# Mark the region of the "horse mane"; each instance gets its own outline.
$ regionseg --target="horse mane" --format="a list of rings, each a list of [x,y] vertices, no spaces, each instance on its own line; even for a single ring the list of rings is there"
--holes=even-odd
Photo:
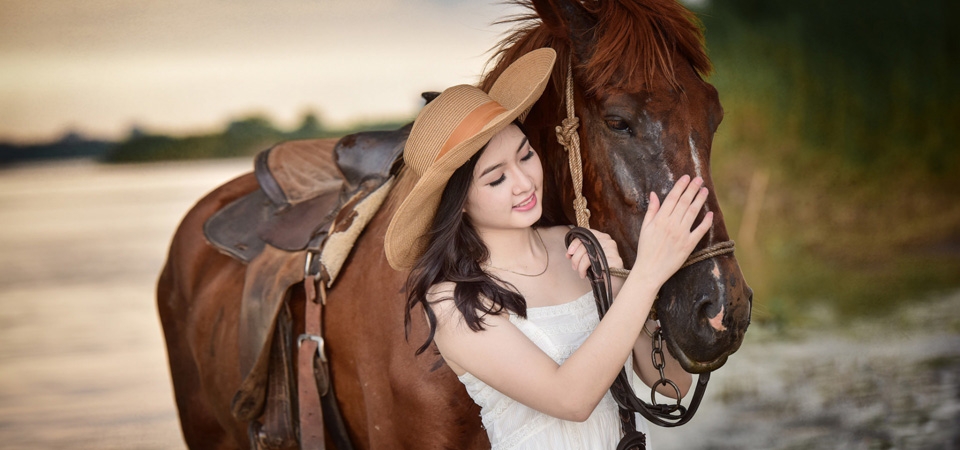
[[[701,76],[707,76],[712,68],[705,48],[702,24],[696,16],[674,0],[619,1],[583,0],[583,6],[596,20],[593,33],[595,39],[591,54],[586,61],[580,61],[575,69],[581,71],[583,86],[588,94],[596,94],[605,88],[635,92],[658,78],[662,78],[675,88],[680,88],[674,69],[674,54],[684,57]],[[515,26],[494,48],[495,52],[488,63],[496,61],[493,68],[485,74],[480,83],[481,89],[488,90],[506,67],[522,55],[537,48],[550,47],[557,51],[558,63],[552,76],[552,84],[556,90],[564,86],[565,67],[571,51],[569,37],[555,35],[540,21],[531,0],[510,0],[506,2],[525,8],[527,12],[509,17],[496,23]]]

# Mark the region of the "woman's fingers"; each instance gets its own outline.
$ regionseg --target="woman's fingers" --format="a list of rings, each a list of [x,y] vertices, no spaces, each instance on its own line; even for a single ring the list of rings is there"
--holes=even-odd
[[[707,188],[701,187],[693,201],[688,207],[681,221],[681,227],[686,230],[691,229],[694,222],[702,209],[704,204],[708,197],[709,193]]]
[[[574,253],[575,253],[578,248],[582,247],[582,242],[578,239],[573,239],[569,246],[568,246],[566,254],[569,259]]]
[[[591,265],[591,261],[586,248],[580,240],[576,239],[571,242],[567,249],[566,255],[571,261],[571,266],[573,270],[577,271],[581,278],[585,277]],[[588,229],[596,238],[607,260],[609,267],[623,268],[623,262],[616,243],[608,234],[592,229]]]
[[[659,211],[660,207],[660,202],[658,197],[655,192],[650,192],[649,197],[649,203],[641,225],[643,229],[651,222],[652,222],[657,215]]]
[[[697,177],[691,180],[689,175],[685,175],[680,178],[667,195],[655,216],[662,217],[675,223],[682,223],[684,219],[691,208],[699,211],[706,199],[703,186],[703,178]],[[687,231],[693,223],[692,218],[687,224]],[[644,218],[644,225],[648,223],[646,215]],[[651,194],[651,206],[652,201],[655,196]],[[650,210],[648,207],[647,211],[649,214]]]
[[[585,248],[579,239],[574,239],[569,247],[568,246],[567,256],[571,261],[571,265],[572,269],[578,272],[582,278],[585,276],[586,270],[585,266],[589,266],[589,260],[587,257]]]
[[[674,212],[679,215],[679,220],[682,220],[690,205],[694,203],[698,194],[702,188],[703,181],[701,177],[696,177],[689,183],[682,193]]]
[[[699,242],[708,231],[711,227],[713,223],[713,212],[707,212],[701,222],[691,233],[693,240],[694,247],[698,241]]]
[[[703,186],[704,182],[701,177],[691,178],[685,175],[678,180],[661,204],[657,203],[656,195],[651,194],[649,207],[642,226],[638,243],[637,264],[654,270],[664,276],[663,281],[679,268],[713,224],[713,214],[708,212],[703,217],[702,221],[696,221],[709,196],[709,191]]]
[[[677,205],[680,200],[681,196],[690,183],[690,177],[687,175],[683,175],[677,181],[664,200],[661,206],[661,212],[668,215],[672,214]]]
[[[675,184],[658,208],[653,208],[655,199],[658,200],[655,194],[651,192],[650,205],[644,218],[643,225],[646,225],[657,217],[671,218],[677,222],[682,221],[690,206],[696,202],[702,187],[703,181],[702,177],[697,177],[691,180],[688,175],[683,175]]]

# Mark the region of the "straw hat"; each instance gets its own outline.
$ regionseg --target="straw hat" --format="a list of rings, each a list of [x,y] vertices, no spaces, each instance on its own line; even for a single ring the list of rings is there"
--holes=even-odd
[[[444,189],[453,173],[489,141],[492,137],[530,109],[543,92],[549,79],[556,55],[552,49],[542,48],[528,53],[511,64],[498,78],[488,93],[470,85],[460,85],[449,88],[422,109],[414,123],[404,150],[404,162],[420,178],[394,215],[386,233],[384,248],[389,264],[398,271],[411,268],[424,251],[427,243],[423,237],[431,226]]]

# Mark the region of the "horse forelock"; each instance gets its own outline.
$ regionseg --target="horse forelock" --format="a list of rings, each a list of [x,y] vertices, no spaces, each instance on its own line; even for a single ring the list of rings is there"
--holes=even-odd
[[[605,87],[631,92],[639,91],[644,83],[651,84],[655,78],[662,77],[675,88],[679,86],[674,68],[674,55],[685,58],[702,77],[710,73],[711,65],[706,52],[701,23],[697,17],[675,0],[615,1],[594,1],[585,2],[584,6],[597,17],[594,52],[583,66],[587,91],[596,92]]]
[[[662,78],[675,88],[680,87],[674,68],[675,56],[684,57],[701,76],[709,75],[712,68],[705,46],[702,24],[696,16],[675,0],[610,1],[586,0],[582,5],[595,20],[592,53],[586,61],[580,61],[577,67],[583,74],[582,86],[588,94],[595,94],[607,89],[634,92],[639,92],[644,84],[651,84],[655,79]],[[509,2],[527,9],[527,13],[515,15],[498,22],[515,26],[495,47],[495,53],[490,62],[496,61],[493,68],[485,73],[480,85],[486,91],[507,66],[525,53],[538,48],[550,47],[557,51],[559,62],[553,72],[552,83],[556,90],[562,89],[570,47],[569,37],[554,36],[539,20],[531,0],[517,0]]]

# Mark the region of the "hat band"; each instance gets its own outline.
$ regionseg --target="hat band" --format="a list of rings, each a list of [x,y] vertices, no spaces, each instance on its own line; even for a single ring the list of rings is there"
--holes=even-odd
[[[502,105],[492,100],[477,107],[460,122],[448,138],[441,148],[435,159],[436,162],[450,150],[480,131],[491,121],[499,115],[507,111]]]

